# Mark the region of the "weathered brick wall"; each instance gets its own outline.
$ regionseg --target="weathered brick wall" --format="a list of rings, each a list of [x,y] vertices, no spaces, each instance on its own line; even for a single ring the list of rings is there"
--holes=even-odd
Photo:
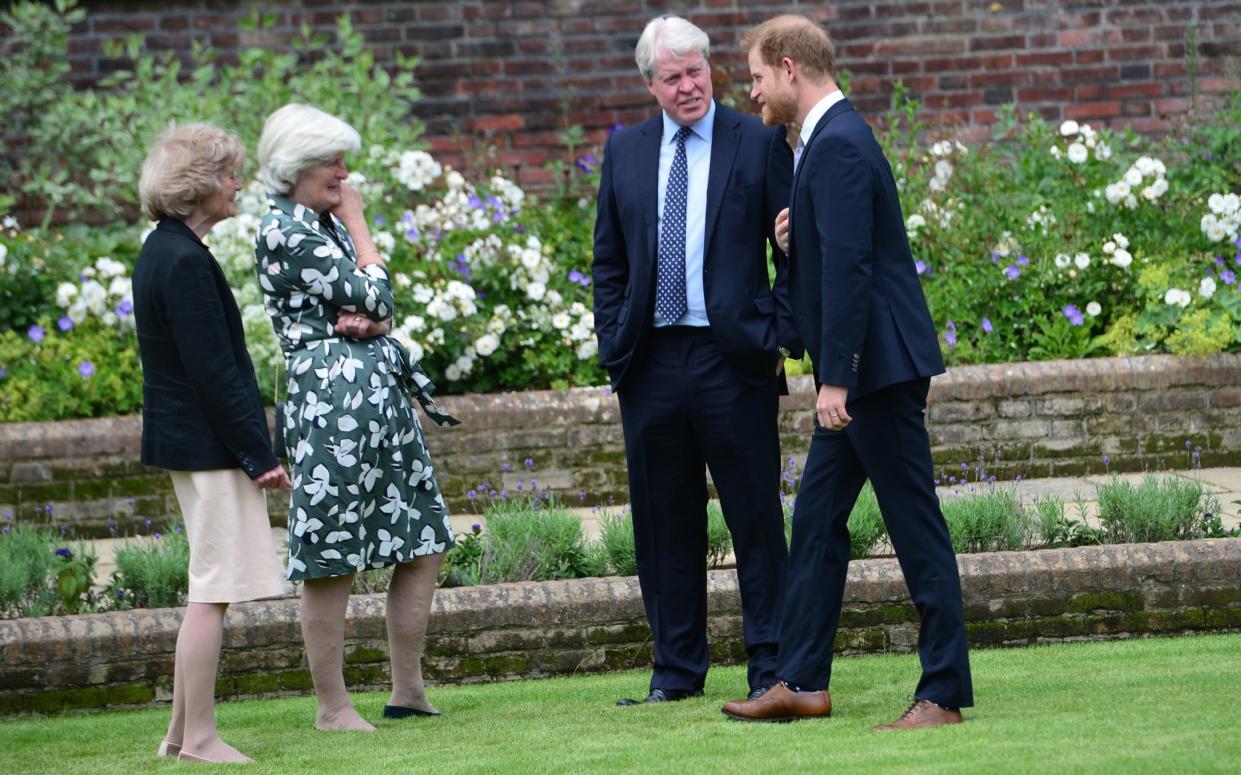
[[[1217,540],[959,556],[969,635],[973,646],[1019,646],[1052,641],[1241,630],[1241,539]],[[651,660],[649,637],[636,578],[610,578],[541,583],[530,582],[438,591],[431,619],[424,671],[430,680],[442,683],[509,679],[648,667]],[[150,705],[169,702],[179,608],[0,622],[0,714]],[[295,600],[235,604],[230,610],[217,688],[220,697],[235,698],[310,693]],[[917,620],[896,559],[874,559],[851,563],[837,648],[838,653],[909,652],[917,648]],[[352,597],[346,625],[346,677],[354,690],[386,690],[389,681],[382,595]],[[731,570],[709,573],[709,630],[715,664],[745,661],[736,575]]]
[[[563,154],[556,137],[566,122],[581,124],[597,142],[614,123],[631,123],[648,115],[652,104],[636,71],[631,53],[643,25],[653,16],[673,11],[685,15],[710,33],[716,46],[713,59],[730,95],[745,94],[745,62],[736,47],[743,30],[780,12],[801,12],[823,21],[836,41],[840,63],[854,74],[851,96],[860,109],[872,116],[886,107],[894,81],[903,81],[927,106],[927,118],[946,127],[968,126],[977,134],[996,121],[998,108],[1009,101],[1049,119],[1072,118],[1112,124],[1131,123],[1140,131],[1160,131],[1190,110],[1195,91],[1209,95],[1227,90],[1226,60],[1241,53],[1241,7],[1234,0],[995,0],[780,2],[772,0],[463,0],[269,0],[258,6],[278,20],[270,32],[257,34],[238,28],[255,3],[234,0],[83,0],[89,14],[71,39],[74,78],[89,83],[121,65],[103,56],[103,41],[141,31],[153,50],[189,53],[192,40],[207,44],[226,59],[250,44],[285,47],[304,25],[331,35],[340,14],[348,14],[380,61],[391,62],[398,53],[422,58],[417,74],[425,96],[416,109],[428,126],[433,149],[457,164],[464,158],[463,143],[481,140],[497,145],[499,162],[517,168],[516,177],[524,184],[545,183],[550,174],[542,164]],[[1191,35],[1197,42],[1197,57],[1186,56]]]
[[[936,465],[944,472],[977,460],[982,449],[989,470],[1002,480],[1102,472],[1106,455],[1110,470],[1183,469],[1191,464],[1189,447],[1200,449],[1203,466],[1241,465],[1241,355],[1227,354],[1203,360],[1163,356],[1021,363],[956,368],[932,381],[928,417]],[[622,434],[617,399],[602,387],[563,392],[547,391],[443,398],[444,406],[463,421],[460,427],[444,429],[426,425],[442,488],[455,511],[466,508],[468,490],[487,480],[498,490],[534,478],[575,504],[584,491],[587,505],[628,501]],[[125,533],[151,518],[158,526],[179,512],[167,474],[139,463],[140,418],[135,416],[65,422],[0,425],[0,514],[12,513],[20,520],[67,526],[75,535],[107,535],[111,526]],[[784,456],[804,461],[812,428],[813,385],[809,376],[791,379],[791,395],[782,399],[780,423]],[[269,500],[273,524],[285,524],[287,499],[277,492]],[[534,472],[523,469],[526,458],[534,460]]]

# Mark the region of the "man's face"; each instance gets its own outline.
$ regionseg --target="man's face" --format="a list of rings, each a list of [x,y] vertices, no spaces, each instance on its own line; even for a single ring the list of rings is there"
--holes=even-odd
[[[788,78],[789,74],[784,67],[774,67],[763,62],[756,46],[747,54],[753,85],[749,96],[761,106],[763,122],[772,126],[797,122],[797,106],[796,97]]]
[[[707,115],[712,97],[711,71],[708,62],[696,51],[678,57],[665,50],[658,50],[652,79],[648,84],[648,90],[656,99],[661,108],[679,125],[687,126]]]

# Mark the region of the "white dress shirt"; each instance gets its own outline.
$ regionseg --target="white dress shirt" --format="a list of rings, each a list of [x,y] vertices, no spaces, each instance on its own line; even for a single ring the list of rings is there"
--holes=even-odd
[[[798,146],[802,149],[808,144],[818,123],[831,107],[845,98],[841,90],[837,89],[824,96],[807,114],[800,131]],[[795,160],[794,173],[799,163],[801,153],[797,152]]]

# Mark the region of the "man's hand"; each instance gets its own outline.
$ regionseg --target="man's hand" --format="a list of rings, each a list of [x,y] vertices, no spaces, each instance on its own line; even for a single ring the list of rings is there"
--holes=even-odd
[[[782,252],[788,254],[789,236],[789,208],[785,207],[777,216],[774,226],[776,241]]]
[[[827,385],[823,384],[819,390],[816,403],[816,415],[819,425],[826,429],[834,431],[843,431],[852,419],[845,410],[848,388],[844,386]]]
[[[257,487],[261,489],[291,489],[291,482],[285,470],[280,464],[276,467],[258,477],[254,481]]]

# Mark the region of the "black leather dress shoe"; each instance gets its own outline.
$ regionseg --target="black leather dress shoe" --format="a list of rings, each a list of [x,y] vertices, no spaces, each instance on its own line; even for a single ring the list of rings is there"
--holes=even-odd
[[[756,700],[762,697],[772,688],[773,684],[768,684],[768,685],[752,688],[747,697],[748,700]]]
[[[656,688],[651,690],[649,695],[644,699],[640,700],[627,698],[617,701],[618,706],[630,706],[651,703],[674,702],[690,698],[703,697],[704,693],[701,689],[689,690],[668,690]]]

